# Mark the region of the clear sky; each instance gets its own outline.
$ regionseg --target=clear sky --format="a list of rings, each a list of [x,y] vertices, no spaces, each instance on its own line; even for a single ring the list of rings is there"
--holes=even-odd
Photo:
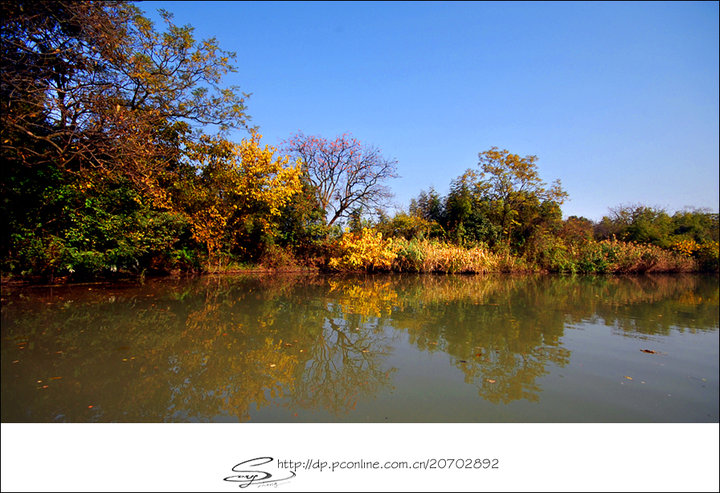
[[[477,164],[477,154],[494,146],[522,155],[537,155],[540,175],[547,183],[559,177],[570,198],[563,206],[564,216],[577,215],[598,220],[613,206],[638,203],[673,211],[687,207],[719,208],[718,171],[719,161],[718,2],[592,2],[588,3],[500,2],[148,2],[137,4],[153,20],[159,7],[174,13],[176,23],[193,25],[197,39],[216,37],[222,49],[236,51],[238,71],[226,80],[251,94],[247,110],[269,145],[276,145],[297,131],[331,138],[345,132],[381,149],[385,157],[397,159],[400,178],[388,182],[395,194],[395,205],[406,208],[411,198],[431,186],[446,195],[451,180]]]

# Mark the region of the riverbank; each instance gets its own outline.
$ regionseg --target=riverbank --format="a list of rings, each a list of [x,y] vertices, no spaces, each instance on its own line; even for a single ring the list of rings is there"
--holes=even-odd
[[[571,242],[549,237],[525,250],[522,254],[514,253],[508,245],[496,245],[493,249],[483,244],[463,245],[441,240],[397,237],[384,237],[382,233],[372,228],[364,228],[360,231],[343,233],[340,237],[304,254],[277,247],[255,262],[244,262],[228,254],[212,259],[197,260],[192,267],[165,269],[143,269],[139,271],[113,268],[79,272],[64,270],[61,274],[28,275],[3,273],[2,284],[62,284],[94,281],[99,282],[142,281],[147,277],[189,277],[203,275],[273,274],[290,273],[358,273],[397,272],[439,274],[516,274],[539,273],[580,274],[709,273],[718,273],[718,243],[713,242],[694,248],[663,248],[657,245],[613,240]]]

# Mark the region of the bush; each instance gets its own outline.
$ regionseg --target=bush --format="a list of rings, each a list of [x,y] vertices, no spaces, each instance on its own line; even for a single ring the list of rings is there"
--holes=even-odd
[[[718,242],[709,242],[701,245],[692,253],[697,260],[700,270],[711,272],[718,272],[720,269],[720,265],[719,258],[720,250]]]
[[[403,241],[401,239],[398,243],[399,249],[397,253],[397,257],[394,263],[395,268],[400,271],[417,272],[422,272],[425,259],[425,255],[424,242],[414,238],[408,241]]]
[[[297,266],[296,260],[292,253],[286,249],[273,244],[271,244],[266,246],[264,251],[260,258],[260,263],[264,268],[275,269],[292,268]]]
[[[328,265],[332,270],[391,270],[393,264],[400,246],[391,239],[383,239],[383,234],[370,228],[364,228],[359,232],[347,232],[342,235],[337,245],[338,255],[331,258]]]

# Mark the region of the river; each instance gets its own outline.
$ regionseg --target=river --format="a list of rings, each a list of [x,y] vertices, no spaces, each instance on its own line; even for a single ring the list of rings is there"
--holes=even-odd
[[[397,274],[353,276],[297,275],[245,275],[180,279],[152,279],[142,283],[20,287],[2,286],[2,422],[10,422],[477,422],[718,422],[718,277],[687,275],[623,277],[563,276],[462,276]]]

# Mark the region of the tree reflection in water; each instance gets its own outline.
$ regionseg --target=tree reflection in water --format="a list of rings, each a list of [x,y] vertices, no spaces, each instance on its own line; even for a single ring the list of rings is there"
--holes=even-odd
[[[289,416],[296,411],[323,412],[339,417],[354,413],[356,407],[392,390],[397,369],[389,363],[396,348],[405,345],[421,353],[445,354],[483,400],[498,404],[519,400],[538,401],[542,390],[536,382],[553,367],[568,365],[570,354],[562,342],[566,328],[588,321],[606,324],[622,336],[666,335],[674,331],[710,331],[718,329],[718,280],[694,276],[640,277],[576,277],[538,276],[511,277],[387,275],[338,277],[308,276],[267,277],[247,276],[149,282],[141,286],[75,286],[59,288],[3,288],[2,319],[2,418],[3,422],[96,421],[140,422],[249,420],[258,410],[275,407]]]

